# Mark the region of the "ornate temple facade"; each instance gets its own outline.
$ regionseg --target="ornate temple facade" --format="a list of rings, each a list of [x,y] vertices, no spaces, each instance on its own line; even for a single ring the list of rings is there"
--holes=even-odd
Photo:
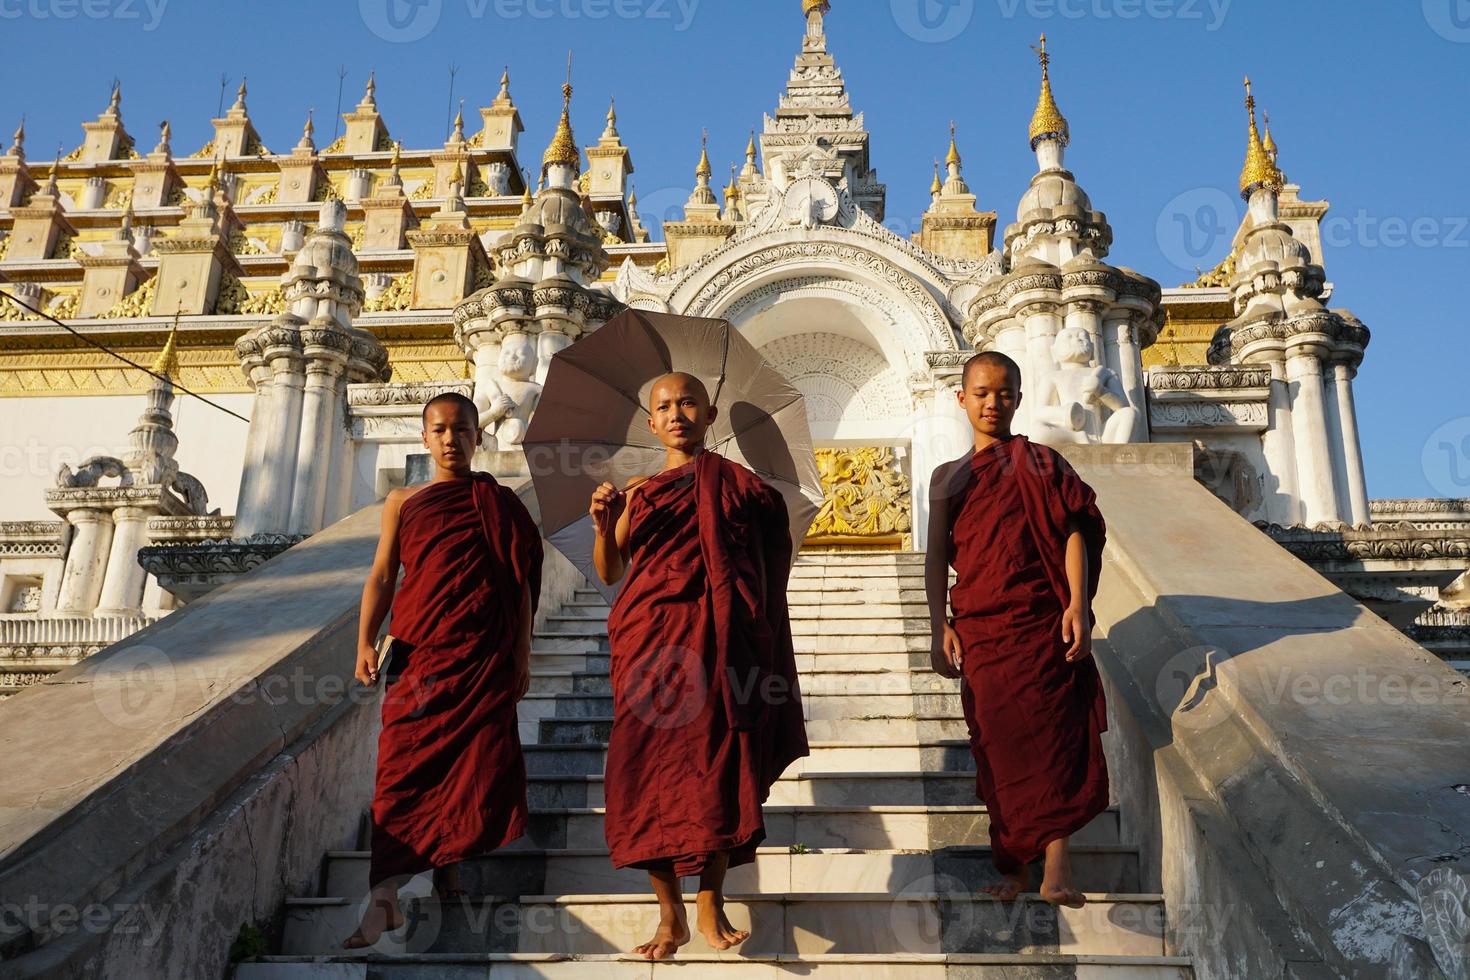
[[[410,150],[393,138],[370,81],[335,142],[318,148],[310,116],[294,146],[273,152],[251,122],[244,83],[206,145],[176,154],[167,122],[145,153],[124,124],[119,88],[73,152],[41,164],[27,158],[23,126],[0,161],[0,286],[20,301],[0,300],[0,400],[17,457],[0,533],[0,687],[23,685],[114,641],[410,480],[423,402],[446,389],[474,397],[487,431],[484,467],[509,477],[525,471],[519,449],[551,357],[626,306],[729,319],[805,396],[828,498],[808,541],[812,548],[923,549],[929,472],[970,444],[955,398],[963,362],[978,349],[1002,349],[1023,365],[1021,431],[1049,443],[1193,443],[1198,477],[1217,497],[1453,659],[1470,650],[1470,617],[1452,585],[1470,562],[1470,520],[1456,501],[1369,501],[1351,386],[1370,334],[1348,310],[1332,309],[1317,226],[1327,209],[1287,184],[1249,98],[1242,192],[1250,208],[1226,258],[1195,282],[1172,288],[1110,261],[1114,232],[1064,161],[1072,133],[1056,99],[1043,37],[1039,96],[1027,138],[1037,171],[1004,226],[967,184],[954,132],[919,231],[906,239],[883,226],[886,189],[871,161],[871,138],[826,38],[826,0],[803,0],[800,48],[784,91],[720,193],[703,151],[684,213],[655,241],[638,213],[632,157],[611,106],[597,143],[579,149],[571,131],[569,83],[552,139],[531,173],[508,72],[472,127],[461,112],[443,146]]]

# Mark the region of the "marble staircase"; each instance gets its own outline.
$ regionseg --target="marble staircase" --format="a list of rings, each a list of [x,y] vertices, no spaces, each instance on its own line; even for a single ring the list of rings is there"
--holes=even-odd
[[[753,864],[732,871],[727,884],[730,919],[754,935],[737,951],[716,954],[697,935],[672,963],[652,965],[624,953],[650,936],[658,914],[643,872],[613,870],[602,834],[602,772],[611,717],[605,602],[584,588],[547,620],[534,640],[532,689],[519,710],[530,778],[531,824],[527,836],[511,847],[462,866],[468,899],[441,903],[430,896],[426,875],[409,884],[408,924],[367,954],[342,954],[336,944],[354,928],[367,888],[367,850],[332,851],[325,854],[317,894],[287,900],[279,951],[236,966],[236,980],[557,977],[617,980],[683,971],[691,977],[982,978],[1157,980],[1192,977],[1188,960],[1165,955],[1166,908],[1159,894],[1142,893],[1139,849],[1121,840],[1118,812],[1109,809],[1073,840],[1077,878],[1091,900],[1083,910],[1053,909],[1032,895],[1004,904],[976,891],[996,878],[989,859],[987,809],[977,801],[956,684],[929,672],[921,554],[814,554],[800,558],[790,586],[791,612],[812,751],[777,782],[766,809],[767,839]]]

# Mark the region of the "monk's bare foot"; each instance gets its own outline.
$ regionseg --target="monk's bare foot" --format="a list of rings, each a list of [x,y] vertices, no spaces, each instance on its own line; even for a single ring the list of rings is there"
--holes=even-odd
[[[357,930],[346,940],[342,943],[342,948],[348,950],[364,949],[375,945],[380,939],[383,933],[396,931],[404,925],[404,919],[395,894],[390,898],[376,898],[370,901]]]
[[[696,898],[697,916],[697,925],[712,949],[719,951],[727,950],[749,938],[749,931],[736,929],[725,914],[722,898],[706,892],[701,892]]]
[[[461,884],[459,866],[455,864],[434,869],[433,875],[433,890],[441,901],[457,900],[466,897],[467,893]]]
[[[672,958],[679,948],[688,943],[691,937],[682,908],[677,913],[661,915],[660,923],[652,939],[636,947],[633,952],[641,955],[647,960],[662,960]]]
[[[1030,886],[1030,877],[1029,870],[1023,867],[1019,871],[1004,875],[1001,882],[993,885],[982,886],[981,891],[1004,901],[1012,901],[1021,893],[1028,890]]]
[[[1047,844],[1043,880],[1040,890],[1041,898],[1050,904],[1075,908],[1082,908],[1086,903],[1085,895],[1074,887],[1068,838],[1063,838]]]

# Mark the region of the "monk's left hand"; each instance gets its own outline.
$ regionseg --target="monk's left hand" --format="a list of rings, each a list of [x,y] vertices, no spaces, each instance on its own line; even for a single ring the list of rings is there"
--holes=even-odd
[[[1064,656],[1068,662],[1076,662],[1084,659],[1091,655],[1091,626],[1086,608],[1070,605],[1064,609],[1062,617],[1062,641],[1069,644]]]

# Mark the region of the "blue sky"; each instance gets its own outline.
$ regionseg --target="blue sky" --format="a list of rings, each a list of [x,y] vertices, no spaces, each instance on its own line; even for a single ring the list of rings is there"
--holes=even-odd
[[[1371,496],[1470,496],[1470,401],[1463,284],[1470,269],[1470,202],[1465,174],[1470,132],[1464,118],[1470,79],[1470,0],[833,0],[829,41],[872,136],[872,159],[887,187],[889,225],[916,228],[951,118],[956,121],[970,187],[1006,224],[1035,167],[1025,136],[1037,89],[1036,36],[1048,33],[1056,96],[1073,129],[1068,164],[1115,229],[1114,261],[1174,286],[1224,257],[1240,206],[1235,187],[1245,147],[1241,76],[1250,73],[1281,148],[1280,165],[1308,199],[1327,199],[1326,264],[1336,306],[1351,308],[1374,333],[1356,388]],[[80,123],[102,111],[114,76],[124,83],[123,117],[143,148],[152,146],[160,119],[171,120],[176,153],[188,153],[209,140],[225,74],[228,106],[241,74],[248,73],[251,116],[272,150],[289,150],[314,105],[319,146],[330,140],[342,66],[344,109],[359,99],[369,70],[377,71],[379,105],[394,136],[415,147],[435,145],[446,136],[450,64],[473,131],[476,106],[490,102],[505,64],[524,120],[523,161],[534,166],[554,127],[568,48],[574,51],[574,122],[579,144],[595,142],[610,94],[618,98],[620,131],[632,150],[646,220],[686,197],[704,127],[720,183],[764,112],[773,109],[801,37],[800,0],[251,0],[1,0],[0,128],[6,135],[25,112],[32,159],[81,142]]]

